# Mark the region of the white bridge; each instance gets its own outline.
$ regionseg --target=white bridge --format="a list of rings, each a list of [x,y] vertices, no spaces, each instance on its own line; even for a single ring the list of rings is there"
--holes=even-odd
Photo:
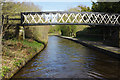
[[[95,12],[21,12],[21,16],[20,14],[9,15],[5,16],[3,15],[2,19],[2,23],[5,24],[20,25],[25,26],[40,25],[96,25],[111,26],[120,26],[120,14],[114,13],[116,14],[111,13],[107,13]],[[16,19],[16,15],[18,15],[17,17],[19,16],[19,18],[17,18]],[[17,22],[19,23],[16,23]]]
[[[102,25],[115,26],[119,26],[120,24],[120,14],[105,13],[95,12],[22,12],[21,15],[21,25],[27,26],[32,25]]]

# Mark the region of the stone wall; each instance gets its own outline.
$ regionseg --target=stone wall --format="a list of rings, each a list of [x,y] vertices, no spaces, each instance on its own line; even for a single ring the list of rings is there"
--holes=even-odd
[[[36,40],[45,44],[47,44],[48,40],[48,36],[49,26],[24,26],[25,30],[25,37],[32,38]]]
[[[120,47],[119,42],[119,27],[104,27],[104,34],[103,35],[104,39],[103,39],[105,44],[106,44],[111,46]]]

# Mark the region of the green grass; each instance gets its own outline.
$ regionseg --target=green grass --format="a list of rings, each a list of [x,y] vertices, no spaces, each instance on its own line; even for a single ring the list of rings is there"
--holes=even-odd
[[[35,41],[31,42],[26,41],[28,40],[22,40],[24,41],[20,41],[24,44],[22,45],[26,45],[33,48],[39,48],[42,44]]]
[[[5,53],[6,56],[9,56],[9,52],[7,50]]]
[[[10,71],[10,68],[6,66],[2,66],[2,69],[0,69],[1,74],[0,74],[3,78],[5,76],[3,75]]]
[[[2,66],[2,68],[4,72],[8,72],[10,69],[10,68],[6,66]]]
[[[18,60],[14,62],[14,65],[19,67],[21,65],[22,61],[23,60]]]
[[[36,41],[29,42],[28,40],[19,40],[19,41],[15,39],[14,40],[10,40],[15,43],[16,42],[21,42],[22,44],[32,48],[36,48],[39,49],[42,44],[43,43],[40,43]]]

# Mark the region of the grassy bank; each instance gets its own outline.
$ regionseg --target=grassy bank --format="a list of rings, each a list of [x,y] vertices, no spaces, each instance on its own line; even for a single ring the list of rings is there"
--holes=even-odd
[[[22,66],[31,58],[42,49],[40,48],[44,46],[43,45],[42,43],[39,43],[31,39],[21,40],[13,39],[11,40],[4,40],[2,41],[3,47],[2,52],[3,50],[2,57],[2,67],[1,72],[2,70],[1,76],[5,78],[10,78],[16,71],[20,69],[21,65]]]

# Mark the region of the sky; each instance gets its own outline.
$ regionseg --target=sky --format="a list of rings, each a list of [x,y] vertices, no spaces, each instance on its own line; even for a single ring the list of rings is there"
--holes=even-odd
[[[5,0],[7,1],[11,1],[9,2],[13,1],[17,1],[18,3],[18,1],[25,2],[89,2],[94,1],[94,2],[98,0]]]
[[[41,8],[42,11],[63,11],[67,10],[71,8],[77,7],[79,5],[88,6],[86,7],[91,7],[92,5],[92,1],[96,2],[98,0],[6,0],[8,1],[12,2],[10,1],[21,2],[32,2],[40,8]]]
[[[76,6],[81,5],[91,7],[92,6],[92,2],[34,2],[34,4],[38,6],[38,7],[42,9],[42,11],[63,11],[67,10],[71,8],[78,7]]]

